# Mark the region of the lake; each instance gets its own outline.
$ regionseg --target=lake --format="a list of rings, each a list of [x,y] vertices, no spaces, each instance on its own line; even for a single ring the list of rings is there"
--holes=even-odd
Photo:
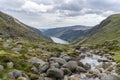
[[[51,37],[51,38],[55,43],[64,44],[69,44],[69,42],[56,37]]]

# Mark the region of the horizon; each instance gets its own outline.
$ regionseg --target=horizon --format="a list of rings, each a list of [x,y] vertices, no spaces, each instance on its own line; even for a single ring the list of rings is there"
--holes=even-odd
[[[117,7],[120,7],[120,1],[114,0],[100,0],[102,1],[94,0],[90,0],[92,1],[86,0],[51,0],[47,1],[41,0],[12,0],[9,2],[6,0],[0,0],[0,11],[1,11],[10,15],[11,15],[20,21],[32,27],[39,28],[37,29],[43,28],[41,29],[55,28],[71,26],[78,25],[90,26],[94,26],[98,24],[103,20],[107,18],[109,16],[113,14],[118,14],[120,11],[120,9]],[[114,5],[115,4],[117,5]]]

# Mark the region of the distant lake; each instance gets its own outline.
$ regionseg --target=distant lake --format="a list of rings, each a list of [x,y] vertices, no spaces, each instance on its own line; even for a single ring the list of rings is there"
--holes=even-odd
[[[69,42],[56,37],[51,37],[51,38],[55,43],[64,44],[69,44]]]

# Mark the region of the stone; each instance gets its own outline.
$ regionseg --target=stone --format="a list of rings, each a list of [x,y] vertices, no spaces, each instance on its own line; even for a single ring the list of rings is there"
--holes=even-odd
[[[4,68],[1,64],[0,66],[0,71],[1,73],[4,69]]]
[[[89,70],[91,69],[91,65],[87,63],[83,66],[84,69]]]
[[[64,73],[64,75],[71,75],[73,73],[67,68],[61,68],[61,69]]]
[[[28,60],[28,62],[33,63],[34,65],[34,63],[38,64],[42,66],[45,64],[46,64],[46,62],[36,57],[32,57],[32,58]]]
[[[71,77],[70,80],[79,80],[79,78],[77,77]]]
[[[31,69],[31,72],[37,74],[38,74],[39,71],[38,70],[34,65]]]
[[[50,68],[49,70],[48,68],[47,75],[48,77],[59,78],[63,78],[64,73],[61,69],[55,68]]]
[[[28,80],[24,77],[18,77],[18,79],[16,80]]]
[[[70,61],[63,65],[64,68],[67,68],[73,72],[75,71],[78,66],[76,61]]]
[[[39,69],[42,74],[43,73],[47,71],[50,66],[49,63],[44,64],[42,67],[40,64]]]
[[[77,67],[76,70],[77,73],[85,72],[83,73],[88,72],[82,67]]]
[[[8,62],[7,65],[8,68],[13,68],[14,64],[13,62]]]
[[[8,74],[8,78],[17,79],[17,78],[22,76],[22,72],[18,70],[15,70],[13,71]]]
[[[51,58],[50,59],[50,60],[58,63],[61,65],[65,64],[66,62],[64,59],[60,58],[53,57]]]

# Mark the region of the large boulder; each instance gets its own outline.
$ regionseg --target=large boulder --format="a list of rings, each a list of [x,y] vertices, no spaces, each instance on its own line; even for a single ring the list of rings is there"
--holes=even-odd
[[[17,79],[17,78],[22,76],[22,72],[18,70],[15,70],[13,71],[8,74],[8,78]]]
[[[58,63],[61,65],[65,64],[66,63],[65,59],[53,57],[51,58],[50,59],[50,60]]]
[[[39,65],[43,66],[46,62],[36,57],[33,57],[27,61],[34,64],[35,62],[35,64],[39,64]]]
[[[31,69],[31,72],[37,74],[38,74],[39,71],[38,70],[34,65]]]
[[[40,64],[39,68],[39,71],[42,73],[47,71],[50,66],[49,63],[44,64],[42,67]]]
[[[47,75],[48,77],[61,78],[63,78],[64,74],[64,73],[61,69],[55,68],[50,68],[49,70],[48,68]]]
[[[67,68],[73,72],[75,71],[78,66],[77,62],[75,61],[70,61],[63,65],[64,68]]]
[[[119,80],[117,76],[110,74],[106,75],[108,74],[103,74],[100,80]]]

